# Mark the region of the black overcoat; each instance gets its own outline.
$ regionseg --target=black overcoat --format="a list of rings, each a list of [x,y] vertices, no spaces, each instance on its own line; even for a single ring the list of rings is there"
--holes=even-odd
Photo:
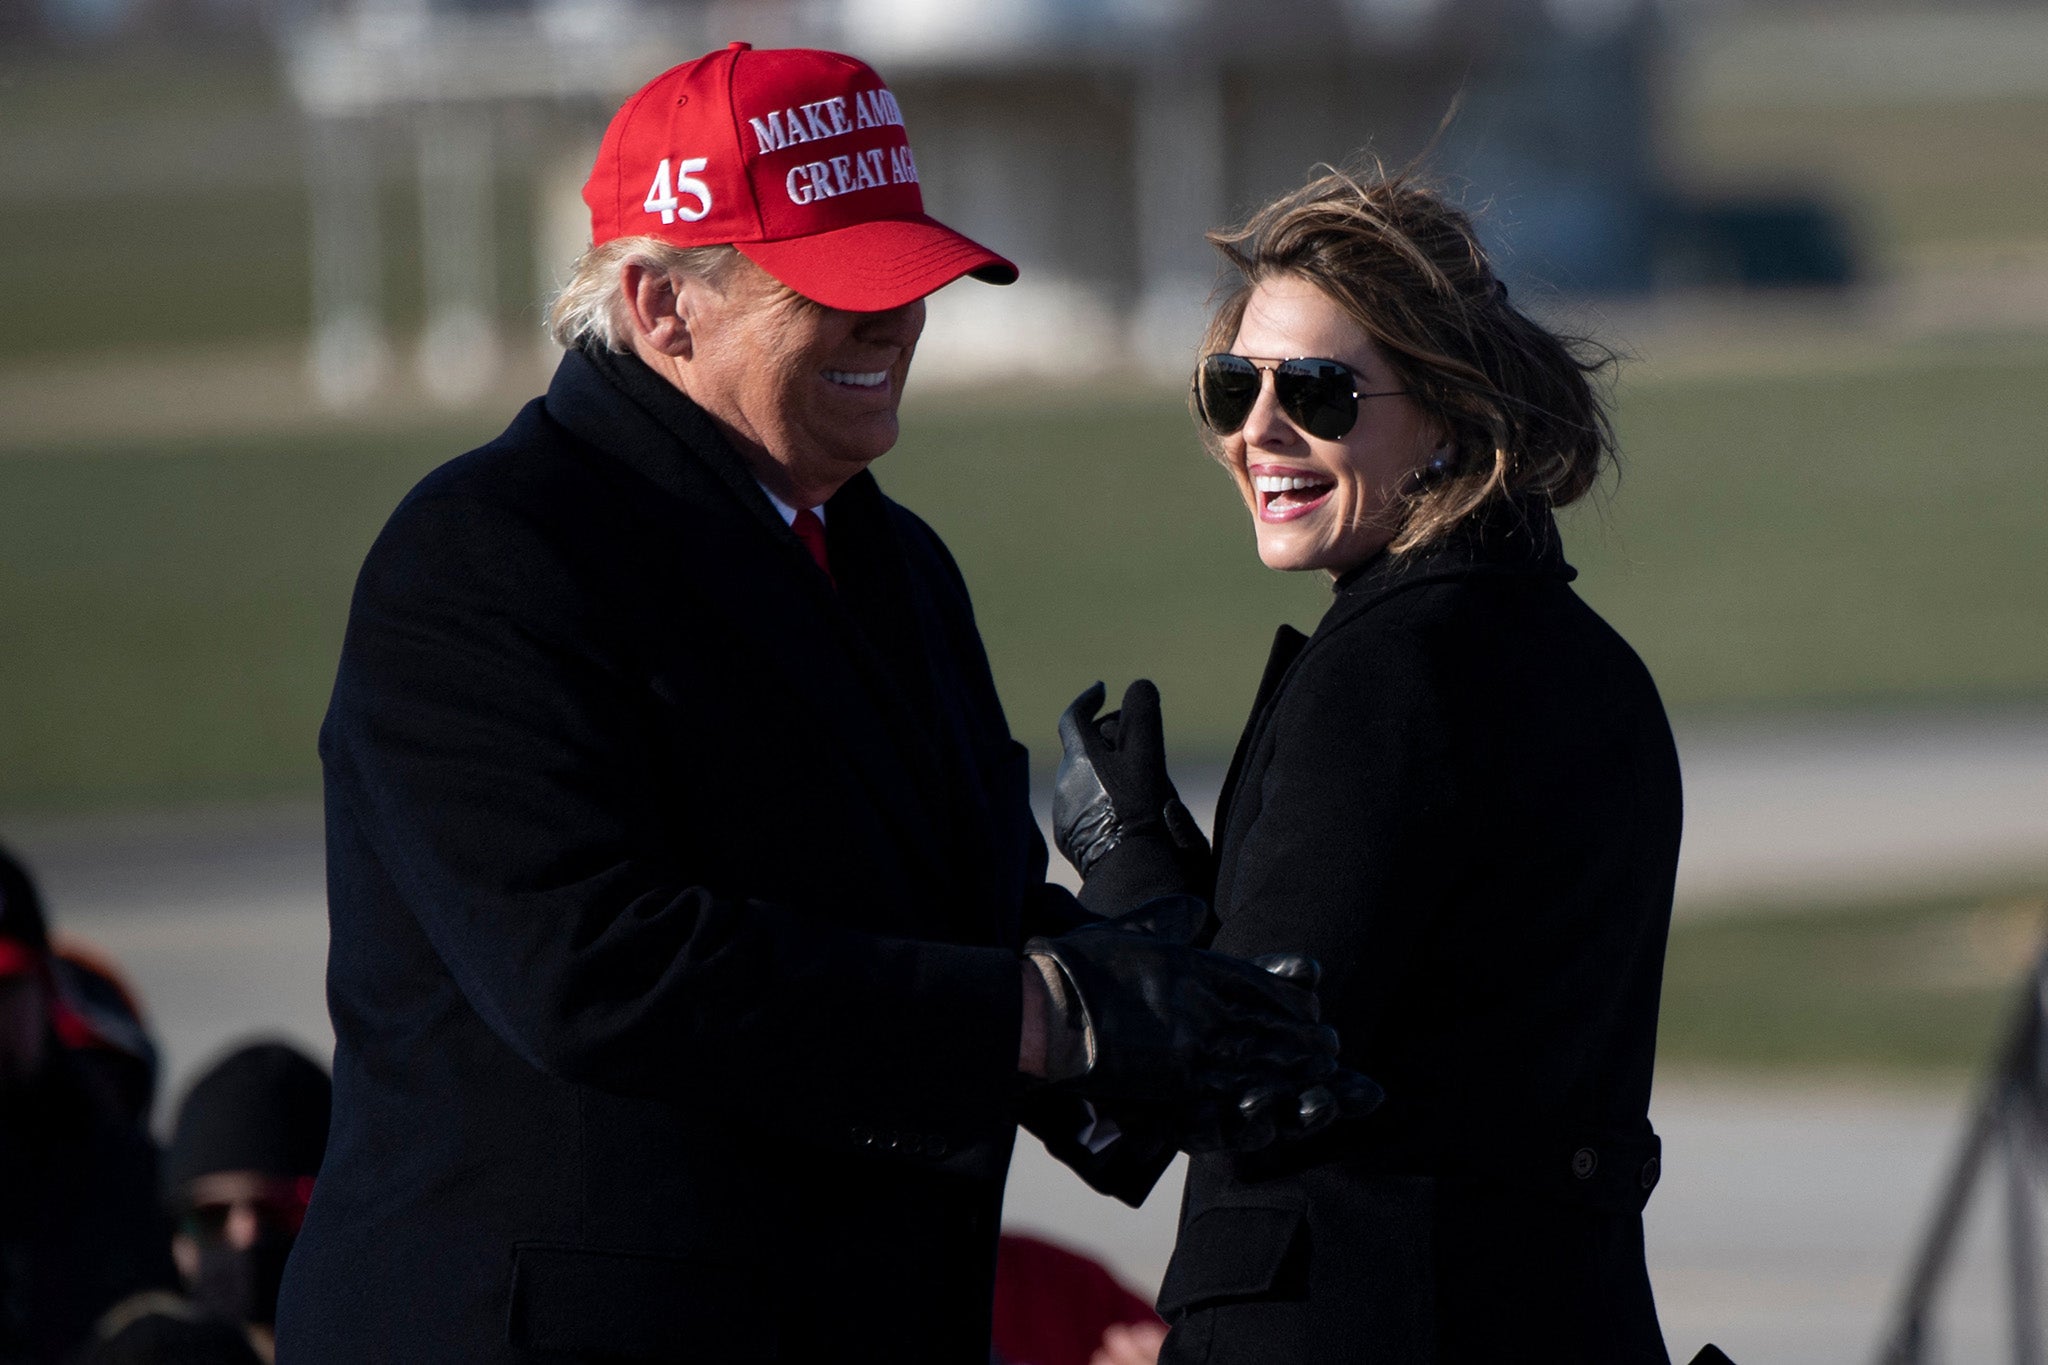
[[[1276,1157],[1196,1156],[1160,1305],[1176,1323],[1166,1362],[1662,1362],[1666,1359],[1644,1263],[1641,1210],[1659,1170],[1647,1115],[1660,981],[1680,832],[1680,783],[1672,737],[1651,678],[1628,646],[1575,595],[1548,512],[1504,507],[1430,554],[1383,556],[1349,574],[1312,638],[1283,628],[1220,800],[1213,946],[1237,954],[1304,950],[1322,962],[1324,1017],[1340,1031],[1345,1063],[1379,1080],[1388,1096],[1378,1112]]]
[[[632,358],[570,352],[551,385],[497,440],[431,473],[398,507],[361,571],[321,748],[326,773],[335,1095],[332,1137],[280,1307],[281,1360],[299,1362],[985,1360],[999,1200],[1016,1123],[1020,935],[1073,923],[1073,900],[1043,887],[1044,847],[1028,809],[1025,753],[1008,735],[958,571],[934,533],[860,474],[827,505],[835,591],[703,414]]]

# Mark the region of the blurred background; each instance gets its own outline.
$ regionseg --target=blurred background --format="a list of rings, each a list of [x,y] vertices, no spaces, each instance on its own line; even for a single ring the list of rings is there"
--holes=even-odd
[[[1869,1359],[2048,924],[2048,461],[2048,8],[1989,0],[1300,0],[1260,7],[1209,0],[3,0],[0,12],[0,834],[39,872],[56,927],[113,955],[139,990],[165,1049],[164,1113],[193,1068],[233,1037],[270,1030],[327,1052],[316,736],[358,563],[395,500],[428,468],[493,435],[547,380],[543,301],[583,243],[579,188],[610,110],[647,76],[727,40],[842,47],[878,66],[906,110],[930,209],[1021,263],[1014,289],[959,285],[938,295],[883,486],[936,524],[967,572],[1013,727],[1049,772],[1056,712],[1092,679],[1156,678],[1193,803],[1211,800],[1278,622],[1313,626],[1328,589],[1261,569],[1243,510],[1195,441],[1183,394],[1213,264],[1200,237],[1328,163],[1367,153],[1398,166],[1420,152],[1482,220],[1518,302],[1618,349],[1622,474],[1565,522],[1581,589],[1647,659],[1674,714],[1687,779],[1688,835],[1665,994],[1657,1104],[1667,1176],[1648,1212],[1652,1266],[1674,1356],[1714,1338],[1740,1362]],[[1105,1204],[1021,1149],[1009,1218],[1096,1253],[1150,1294],[1171,1244],[1175,1186],[1136,1213]],[[2011,1337],[2000,1222],[1977,1209],[1938,1318],[1947,1359],[1994,1359]]]

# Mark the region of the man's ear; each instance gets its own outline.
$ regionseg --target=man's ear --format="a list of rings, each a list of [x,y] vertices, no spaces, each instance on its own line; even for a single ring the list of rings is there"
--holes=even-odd
[[[635,334],[646,346],[663,355],[686,360],[691,358],[693,348],[690,327],[695,308],[693,286],[702,282],[687,277],[679,278],[645,263],[629,262],[622,270],[621,288],[631,313]]]

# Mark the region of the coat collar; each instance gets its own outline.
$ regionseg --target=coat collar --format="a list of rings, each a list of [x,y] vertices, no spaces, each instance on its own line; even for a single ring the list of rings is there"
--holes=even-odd
[[[597,344],[566,353],[550,386],[547,402],[550,413],[580,436],[622,460],[649,481],[678,497],[697,496],[690,467],[678,459],[677,442],[684,446],[700,469],[713,475],[753,520],[772,533],[780,530],[800,546],[743,461],[707,413],[633,354],[612,352]]]
[[[1311,638],[1286,625],[1278,629],[1251,712],[1235,750],[1219,796],[1213,836],[1219,848],[1225,833],[1229,814],[1246,763],[1277,693],[1306,649],[1345,623],[1398,593],[1427,584],[1484,577],[1540,577],[1571,581],[1577,572],[1565,561],[1555,520],[1547,507],[1502,501],[1482,510],[1435,544],[1401,556],[1383,552],[1340,577],[1334,585],[1334,600]]]
[[[1395,594],[1430,583],[1485,577],[1537,577],[1573,581],[1577,572],[1564,559],[1560,535],[1549,507],[1534,502],[1502,500],[1488,504],[1439,540],[1423,548],[1398,555],[1384,551],[1342,575],[1333,585],[1334,599],[1316,632],[1318,636]]]
[[[544,400],[547,412],[601,462],[616,462],[687,509],[680,518],[654,510],[677,553],[716,571],[716,590],[703,599],[759,644],[828,722],[818,741],[842,747],[873,788],[877,804],[903,832],[903,846],[928,863],[959,863],[954,852],[986,839],[956,798],[960,780],[935,736],[928,677],[944,626],[928,585],[908,566],[895,511],[869,472],[857,474],[832,497],[829,535],[845,592],[835,592],[707,413],[633,356],[592,349],[566,352]],[[991,869],[952,867],[953,882],[984,880]],[[836,559],[843,550],[858,562],[842,566]]]

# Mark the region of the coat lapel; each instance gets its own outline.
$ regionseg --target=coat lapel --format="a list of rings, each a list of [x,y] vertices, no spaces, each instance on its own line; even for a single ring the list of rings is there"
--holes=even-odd
[[[892,508],[871,476],[865,473],[849,483],[833,501],[835,525],[841,503],[846,502],[848,539],[861,535],[849,567],[857,576],[845,580],[849,608],[892,666],[890,676],[919,725],[910,740],[944,798],[946,825],[934,828],[934,837],[952,861],[956,883],[972,903],[995,906],[1005,919],[998,930],[1010,934],[1008,880],[1014,875],[1015,857],[998,856],[997,816],[986,783],[988,765],[1002,761],[988,750],[999,737],[979,732],[962,700],[976,693],[976,680],[963,675],[960,657],[935,592],[937,565],[914,572],[906,556],[910,546],[893,524],[901,509]]]
[[[1219,848],[1227,823],[1228,812],[1244,767],[1270,703],[1286,673],[1308,642],[1308,637],[1292,626],[1283,625],[1278,628],[1256,695],[1252,710],[1235,750],[1219,794],[1212,832],[1212,847]]]
[[[838,748],[874,795],[874,804],[936,886],[952,884],[936,833],[949,827],[938,755],[892,670],[709,420],[677,393],[674,407],[651,413],[643,394],[625,389],[633,404],[620,403],[621,389],[588,355],[567,353],[547,397],[547,412],[581,441],[600,469],[616,478],[621,467],[665,497],[632,496],[633,506],[660,525],[680,560],[678,589],[726,619],[734,635],[761,650],[818,721],[815,743]]]

